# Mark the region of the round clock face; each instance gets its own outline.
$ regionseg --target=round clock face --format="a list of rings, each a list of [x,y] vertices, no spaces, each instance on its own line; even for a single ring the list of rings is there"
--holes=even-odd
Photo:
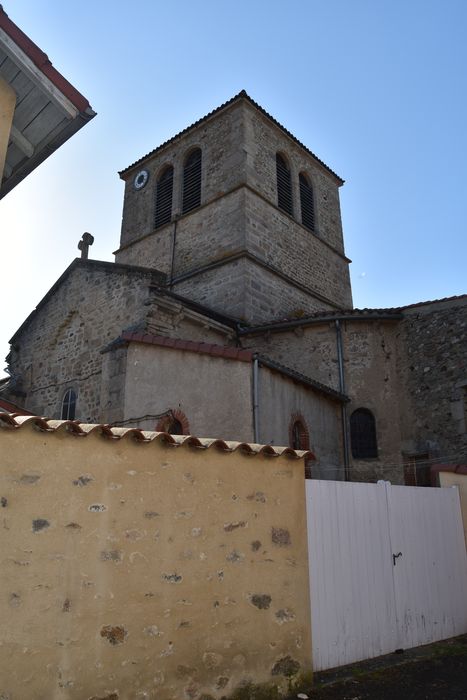
[[[149,174],[147,170],[140,170],[142,171],[138,172],[134,178],[133,185],[136,190],[140,190],[144,188],[144,187],[147,183],[149,178]]]

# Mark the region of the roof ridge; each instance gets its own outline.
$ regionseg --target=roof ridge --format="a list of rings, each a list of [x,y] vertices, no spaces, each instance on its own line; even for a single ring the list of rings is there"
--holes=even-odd
[[[195,341],[187,339],[176,338],[150,333],[141,329],[141,331],[123,331],[117,339],[107,349],[118,346],[119,341],[136,342],[163,347],[170,349],[182,350],[195,353],[228,359],[250,362],[254,355],[253,351],[238,347],[217,344],[204,341]]]
[[[347,395],[331,387],[300,372],[261,354],[257,355],[259,362],[267,366],[271,369],[275,369],[280,372],[291,378],[304,383],[321,392],[337,398],[341,401],[349,402],[349,399]]]
[[[231,98],[209,112],[152,150],[122,170],[118,173],[121,178],[129,171],[171,143],[224,109],[228,107],[236,101],[240,99],[245,99],[268,119],[282,130],[291,139],[308,153],[342,184],[345,181],[323,161],[268,112],[258,103],[250,97],[251,96],[243,89]]]

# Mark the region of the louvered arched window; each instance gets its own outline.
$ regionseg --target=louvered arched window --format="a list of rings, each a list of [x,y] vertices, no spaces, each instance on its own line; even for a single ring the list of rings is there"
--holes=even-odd
[[[365,408],[359,408],[353,412],[350,418],[350,425],[352,456],[355,458],[374,458],[378,457],[376,433],[375,419],[371,411]]]
[[[63,396],[61,414],[61,420],[74,420],[76,411],[76,401],[77,397],[76,392],[72,389],[68,389]]]
[[[301,220],[303,225],[310,230],[314,232],[315,228],[314,205],[313,189],[312,185],[308,178],[304,173],[300,173],[299,178],[301,213]]]
[[[189,155],[184,164],[183,177],[182,209],[182,213],[188,212],[201,205],[201,173],[202,155],[200,149],[196,149]]]
[[[283,156],[279,154],[276,154],[276,165],[277,185],[278,207],[292,216],[293,211],[292,198],[292,194],[291,175],[290,170]]]
[[[171,221],[172,209],[173,183],[173,166],[167,166],[157,180],[156,185],[155,220],[155,228],[161,227]]]

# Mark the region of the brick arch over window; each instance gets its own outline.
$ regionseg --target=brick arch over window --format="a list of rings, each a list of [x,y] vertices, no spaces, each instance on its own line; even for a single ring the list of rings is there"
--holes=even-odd
[[[299,413],[293,413],[289,425],[289,444],[293,449],[300,450],[307,450],[311,452],[310,447],[310,440],[308,428],[304,417]],[[312,452],[312,456],[307,458],[305,461],[305,478],[312,478],[312,463],[316,458]]]
[[[175,434],[190,435],[190,429],[188,420],[185,414],[180,409],[171,409],[169,413],[158,421],[155,428],[156,432],[166,432],[170,434]]]

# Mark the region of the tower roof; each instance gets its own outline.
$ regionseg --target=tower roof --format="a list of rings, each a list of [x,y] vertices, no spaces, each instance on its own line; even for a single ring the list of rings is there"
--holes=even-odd
[[[227,101],[175,135],[119,172],[119,174],[122,179],[134,168],[153,156],[168,145],[185,135],[236,102],[241,100],[245,100],[275,125],[293,141],[303,149],[327,170],[331,175],[337,179],[341,186],[345,181],[339,176],[307,147],[262,107],[249,96],[244,89],[237,94]]]

